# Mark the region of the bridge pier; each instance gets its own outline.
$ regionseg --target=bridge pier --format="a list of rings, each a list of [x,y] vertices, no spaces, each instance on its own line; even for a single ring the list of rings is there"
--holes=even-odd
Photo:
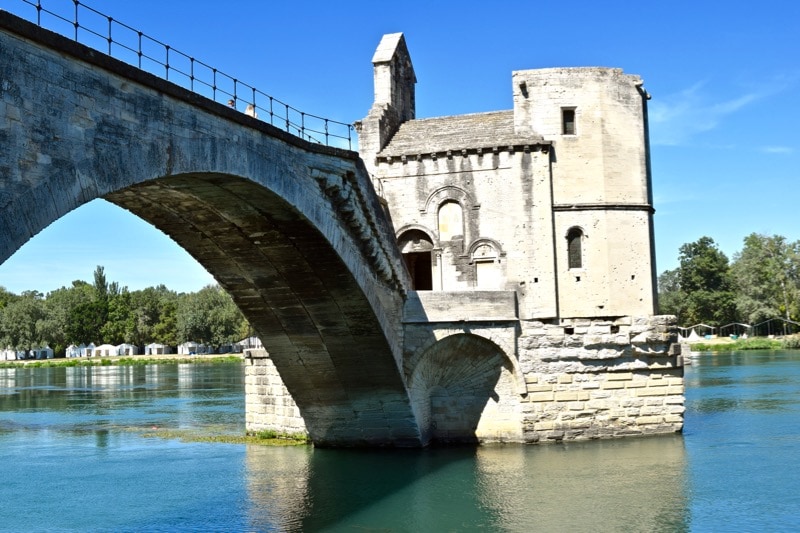
[[[305,423],[295,402],[279,375],[278,371],[265,349],[247,349],[245,353],[245,381],[246,425],[248,433],[256,433],[267,430],[286,435],[308,435]]]
[[[613,319],[576,319],[553,323],[516,318],[514,292],[496,291],[466,292],[410,292],[404,308],[403,372],[422,440],[409,445],[503,442],[514,443],[541,443],[675,433],[682,430],[684,406],[683,365],[672,316],[624,317]],[[265,351],[261,350],[248,354],[247,381],[247,422],[249,431],[271,430],[288,433],[302,433],[305,429],[301,410],[297,408]],[[337,445],[351,445],[345,439]]]

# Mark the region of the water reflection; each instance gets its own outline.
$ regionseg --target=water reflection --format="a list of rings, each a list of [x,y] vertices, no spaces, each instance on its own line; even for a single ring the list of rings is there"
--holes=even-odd
[[[311,455],[314,450],[310,447],[277,447],[247,446],[245,459],[246,471],[246,483],[250,502],[247,519],[250,529],[254,531],[263,531],[272,528],[279,531],[298,531],[302,529],[302,520],[310,500],[308,483]]]
[[[242,365],[192,366],[0,369],[0,462],[3,466],[0,500],[13,503],[0,520],[0,531],[62,530],[151,531],[474,531],[756,531],[795,530],[800,516],[800,388],[800,351],[701,356],[686,372],[687,408],[684,436],[606,441],[546,446],[492,446],[477,448],[378,451],[248,447],[240,445],[188,443],[173,439],[144,438],[141,427],[190,428],[199,432],[244,432]],[[21,497],[42,490],[44,497]]]
[[[153,428],[173,430],[204,428],[238,434],[244,433],[243,369],[240,365],[140,365],[134,366],[107,366],[0,369],[0,427],[31,431],[48,430],[88,432],[113,429],[122,430]],[[105,439],[97,438],[99,446]]]
[[[295,531],[379,530],[384,531],[535,531],[558,530],[597,531],[685,531],[689,529],[689,507],[685,481],[686,463],[683,441],[679,436],[550,446],[496,446],[470,448],[388,451],[248,448],[246,464],[252,529],[263,530],[266,524],[276,525],[279,530]]]
[[[797,453],[800,438],[800,351],[743,351],[726,354],[701,354],[686,371],[686,400],[687,414],[684,435],[690,460],[689,479],[691,489],[692,527],[699,531],[796,531],[800,512],[800,483],[796,474],[800,466],[800,457]],[[729,382],[723,386],[718,386],[721,379]]]

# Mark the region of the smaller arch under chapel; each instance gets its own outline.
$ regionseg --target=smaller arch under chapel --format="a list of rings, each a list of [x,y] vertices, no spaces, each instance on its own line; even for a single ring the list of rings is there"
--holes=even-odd
[[[647,94],[639,77],[611,67],[551,68],[512,72],[511,83],[514,107],[510,110],[421,119],[415,117],[415,74],[403,33],[384,35],[373,58],[375,100],[366,118],[358,123],[360,154],[385,203],[416,291],[515,291],[519,319],[557,322],[577,318],[605,318],[654,314],[656,305],[652,199],[647,126]]]

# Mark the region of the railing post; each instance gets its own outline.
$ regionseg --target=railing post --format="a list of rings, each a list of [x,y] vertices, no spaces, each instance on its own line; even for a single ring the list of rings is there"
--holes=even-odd
[[[169,57],[170,47],[169,45],[165,45],[165,77],[168,82],[169,80]]]
[[[215,102],[216,100],[216,88],[217,90],[216,81],[217,70],[214,68],[212,68],[213,77],[212,78],[212,98]]]
[[[271,95],[269,98],[269,104],[270,124],[274,126],[273,117],[274,119],[273,105],[273,101],[274,99]]]
[[[107,37],[108,47],[108,55],[111,56],[112,54],[112,45],[113,41],[112,36],[112,28],[113,18],[110,16],[107,17],[108,21],[108,33]]]
[[[74,40],[78,43],[78,31],[79,25],[78,18],[79,4],[79,0],[73,0],[74,6],[74,19],[73,23],[74,27]]]
[[[142,47],[142,37],[143,35],[141,31],[137,31],[138,37],[138,48],[137,52],[138,56],[138,68],[142,70],[142,54],[143,56]]]

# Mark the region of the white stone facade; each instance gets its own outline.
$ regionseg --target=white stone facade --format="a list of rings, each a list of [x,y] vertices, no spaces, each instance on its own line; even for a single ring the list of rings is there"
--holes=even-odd
[[[610,68],[556,68],[520,71],[512,73],[513,110],[416,120],[413,105],[416,78],[402,34],[385,35],[374,58],[375,102],[367,117],[359,123],[360,152],[391,217],[416,290],[405,310],[404,365],[412,396],[422,398],[420,426],[430,423],[433,440],[463,440],[471,434],[479,441],[539,442],[675,432],[682,428],[683,398],[683,364],[673,345],[675,334],[672,318],[653,316],[656,306],[652,194],[648,152],[647,99],[641,78]],[[455,383],[449,374],[462,367],[489,380],[481,384]],[[472,420],[457,419],[452,413],[469,412],[475,394],[484,394],[483,412]],[[481,371],[479,360],[493,360],[498,372]],[[478,338],[488,340],[496,349],[485,347]]]
[[[368,116],[358,124],[362,156],[387,206],[418,290],[468,290],[492,288],[516,291],[522,319],[546,320],[651,315],[655,308],[654,246],[652,236],[652,204],[647,146],[646,95],[640,78],[609,68],[558,68],[513,72],[514,110],[430,119],[414,119],[413,100],[415,77],[401,33],[385,36],[374,59],[376,100]],[[581,259],[569,265],[570,231],[577,235],[575,247]],[[403,102],[401,109],[394,109],[392,102]],[[386,51],[393,45],[394,56]]]

